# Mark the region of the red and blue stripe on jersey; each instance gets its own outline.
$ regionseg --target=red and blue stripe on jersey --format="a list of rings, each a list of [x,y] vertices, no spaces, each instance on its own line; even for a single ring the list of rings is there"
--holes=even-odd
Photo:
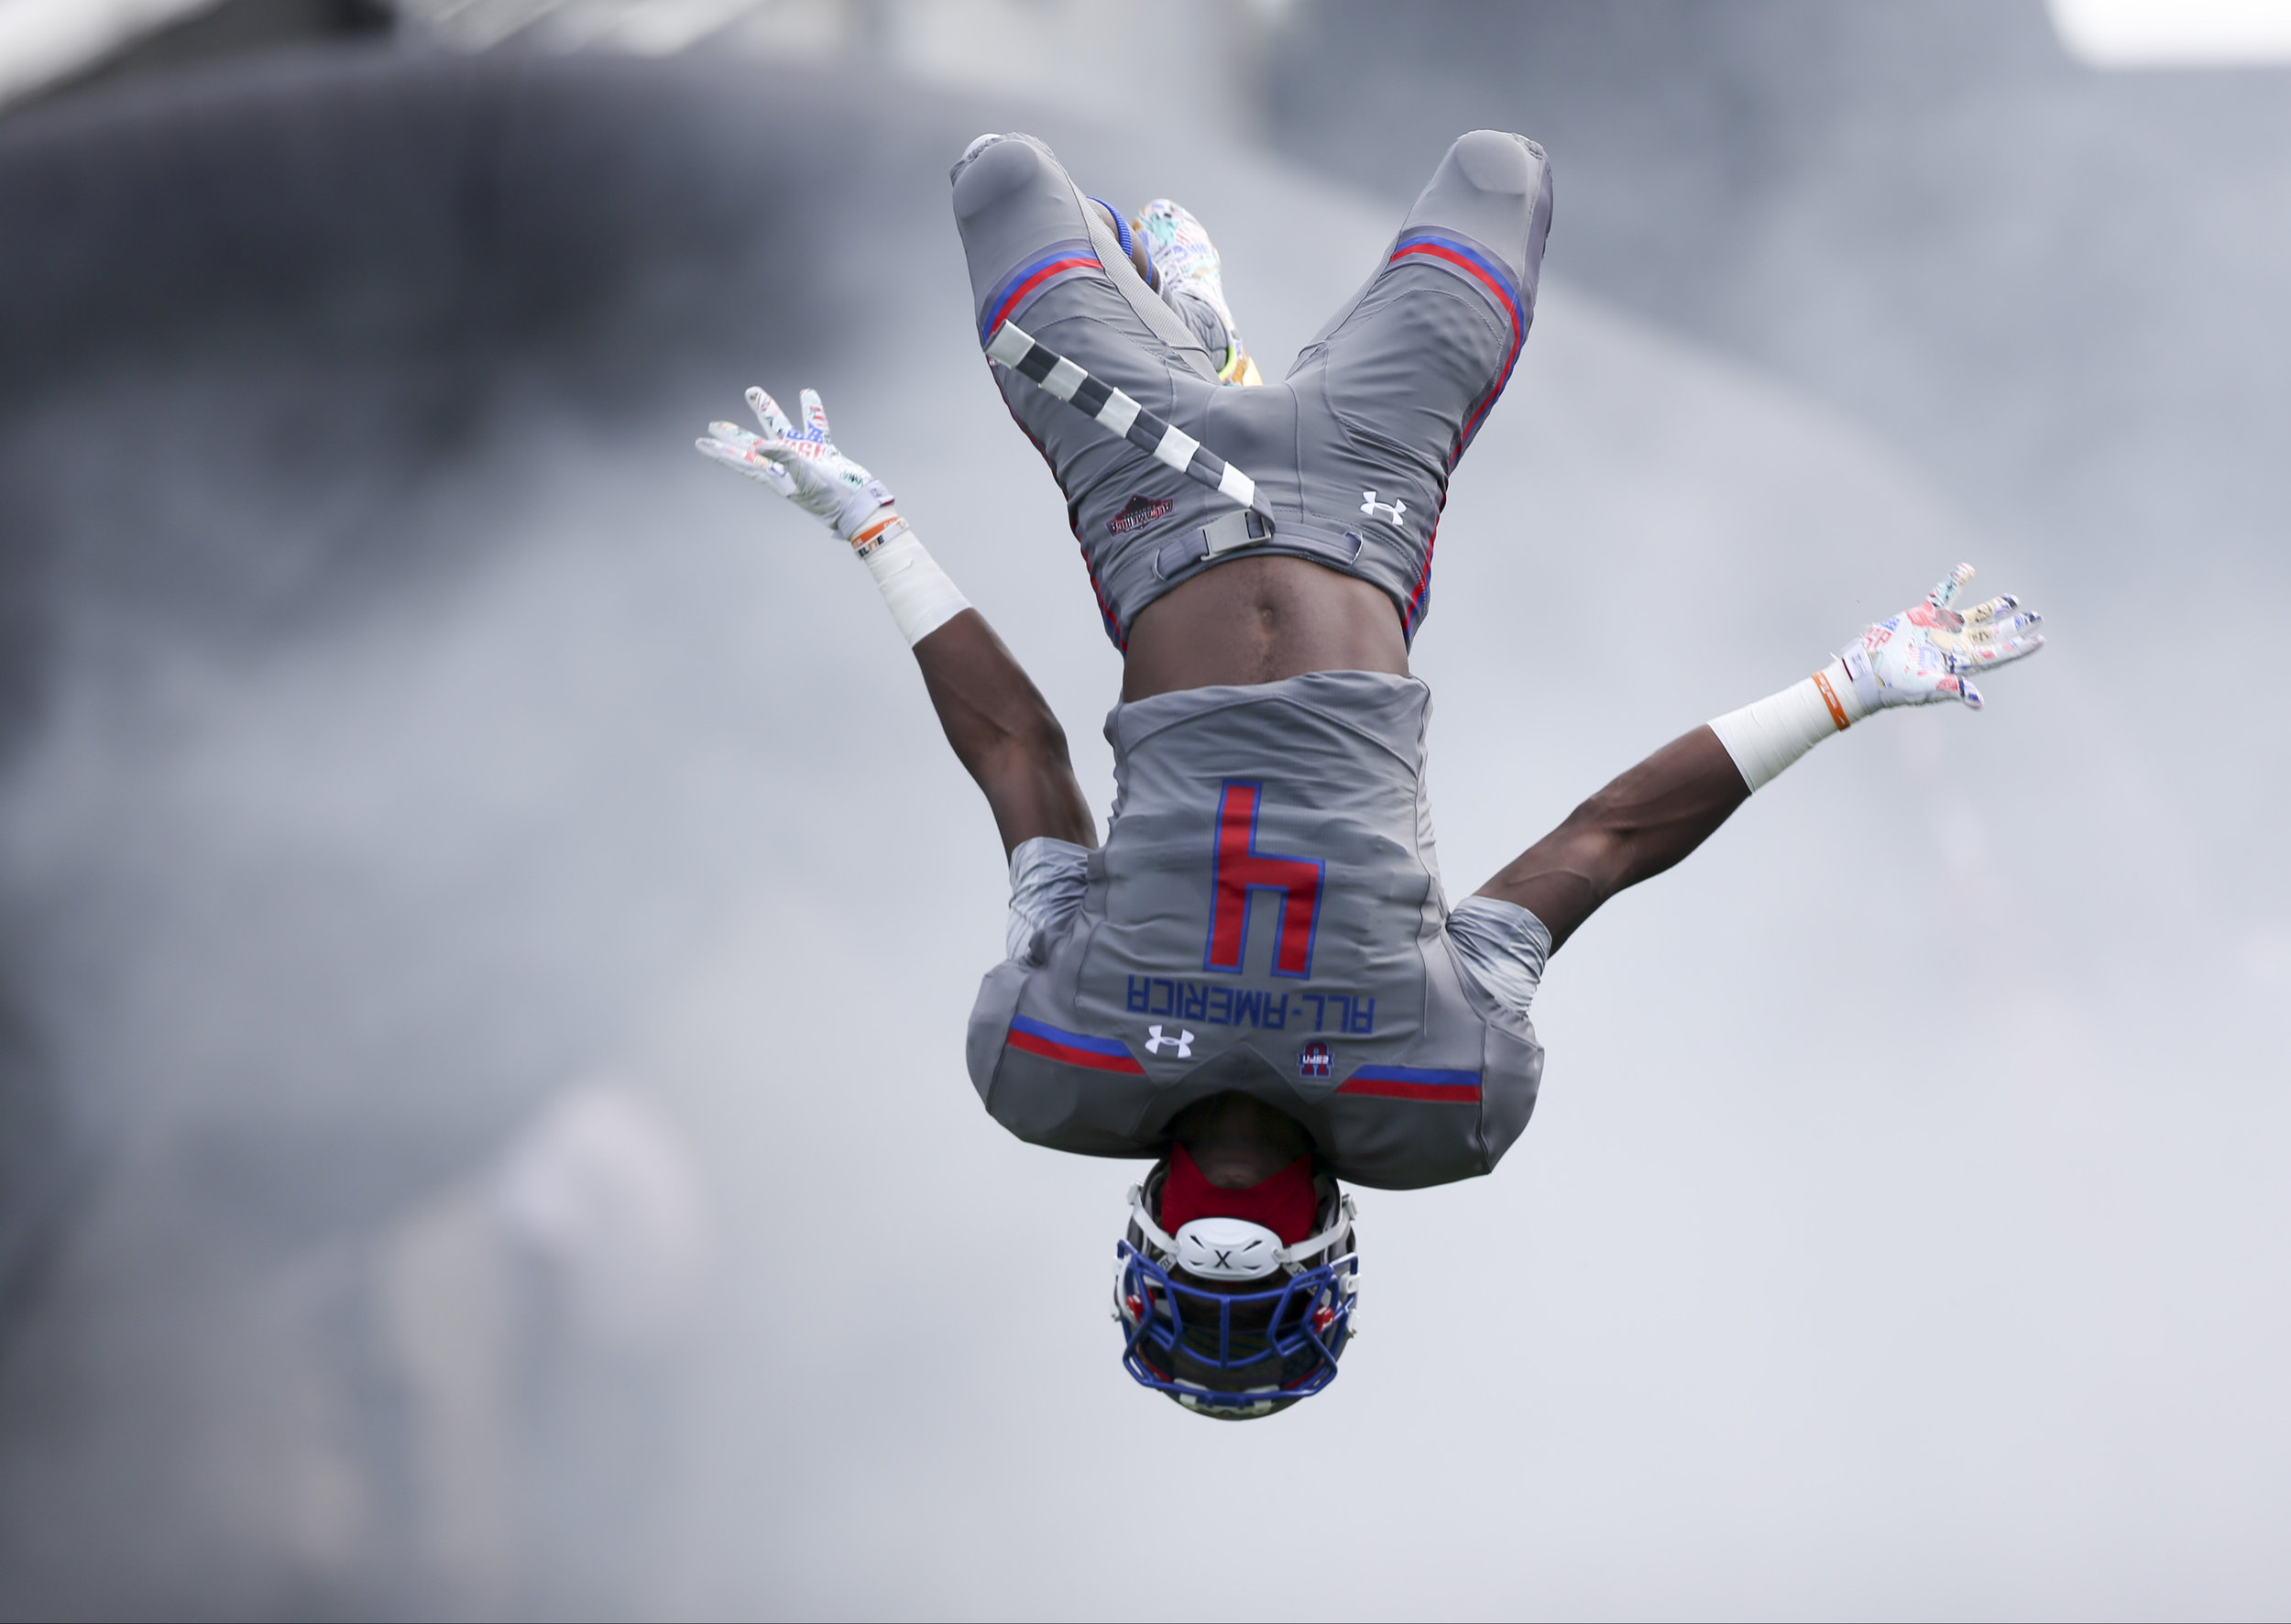
[[[1433,1103],[1478,1104],[1481,1100],[1481,1074],[1474,1071],[1386,1066],[1362,1066],[1336,1092],[1342,1096],[1361,1096]]]
[[[1143,1076],[1144,1069],[1123,1042],[1068,1031],[1024,1015],[1014,1015],[1006,1039],[1009,1048],[1060,1062],[1104,1071]]]
[[[1025,302],[1053,282],[1077,273],[1106,274],[1092,245],[1085,239],[1069,239],[1054,244],[1022,264],[999,281],[981,305],[984,313],[980,325],[981,341],[984,345]]]

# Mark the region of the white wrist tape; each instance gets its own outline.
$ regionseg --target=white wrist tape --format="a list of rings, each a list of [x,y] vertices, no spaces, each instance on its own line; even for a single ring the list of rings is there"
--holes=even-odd
[[[1844,730],[1867,713],[1842,663],[1835,659],[1818,673],[1772,696],[1720,717],[1708,724],[1729,753],[1751,792],[1760,788],[1822,740]]]
[[[894,511],[873,532],[861,530],[854,546],[873,576],[898,627],[911,647],[971,605],[933,559],[912,531]]]

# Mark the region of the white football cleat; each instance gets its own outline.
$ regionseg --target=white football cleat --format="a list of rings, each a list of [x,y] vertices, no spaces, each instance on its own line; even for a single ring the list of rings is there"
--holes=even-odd
[[[1157,199],[1146,204],[1132,225],[1145,243],[1165,298],[1189,297],[1200,300],[1222,320],[1227,337],[1226,353],[1220,359],[1219,380],[1232,384],[1259,384],[1263,380],[1243,343],[1223,291],[1221,258],[1204,226],[1188,210],[1169,199]]]

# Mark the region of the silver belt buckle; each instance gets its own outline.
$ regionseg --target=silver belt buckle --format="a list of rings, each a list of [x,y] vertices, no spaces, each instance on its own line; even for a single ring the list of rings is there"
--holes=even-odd
[[[1270,540],[1275,529],[1269,518],[1253,509],[1231,510],[1203,526],[1189,532],[1162,545],[1156,556],[1156,576],[1166,580],[1204,560]]]
[[[1274,532],[1270,520],[1255,509],[1241,509],[1227,512],[1201,528],[1200,534],[1205,545],[1204,556],[1212,557],[1269,539]]]

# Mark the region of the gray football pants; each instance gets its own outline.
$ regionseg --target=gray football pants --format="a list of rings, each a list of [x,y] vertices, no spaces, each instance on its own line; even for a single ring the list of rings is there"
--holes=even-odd
[[[1137,613],[1166,590],[1228,557],[1276,554],[1304,557],[1370,581],[1392,597],[1410,641],[1428,609],[1433,539],[1452,469],[1507,383],[1529,329],[1551,206],[1551,181],[1542,148],[1518,135],[1478,130],[1451,147],[1371,278],[1307,346],[1279,384],[1221,387],[1202,342],[1144,282],[1047,147],[1021,134],[973,145],[950,177],[983,346],[1005,321],[1156,413],[1257,482],[1257,514],[1169,466],[999,363],[991,363],[1011,412],[1046,457],[1063,494],[1110,636],[1122,647]]]

